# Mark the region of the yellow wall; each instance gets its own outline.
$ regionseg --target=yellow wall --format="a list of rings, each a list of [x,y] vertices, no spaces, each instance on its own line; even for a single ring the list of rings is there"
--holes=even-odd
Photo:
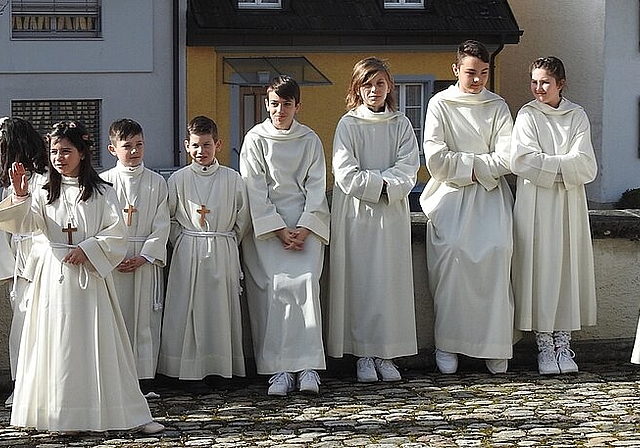
[[[305,57],[333,83],[331,85],[313,86],[301,86],[301,108],[298,114],[298,120],[314,129],[321,139],[327,156],[328,174],[328,188],[331,188],[330,162],[333,136],[337,122],[345,112],[344,98],[349,84],[353,65],[362,58],[373,55],[387,60],[393,75],[432,75],[436,80],[453,79],[451,65],[455,58],[454,53],[371,53],[304,53]],[[187,118],[202,114],[212,117],[218,123],[220,135],[225,141],[229,140],[230,125],[229,108],[229,85],[223,83],[223,57],[242,57],[265,56],[265,53],[217,53],[212,47],[187,47]],[[224,146],[218,158],[222,164],[229,165],[229,145]],[[425,167],[421,167],[418,180],[425,181],[429,178]],[[269,56],[298,56],[302,53],[279,53],[269,53]]]

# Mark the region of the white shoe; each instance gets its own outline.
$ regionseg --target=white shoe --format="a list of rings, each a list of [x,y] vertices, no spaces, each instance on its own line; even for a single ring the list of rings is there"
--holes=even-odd
[[[574,373],[578,372],[578,367],[574,360],[575,354],[570,348],[560,348],[556,350],[556,359],[559,370],[559,373],[565,374],[566,373]]]
[[[152,421],[148,423],[141,426],[137,428],[137,432],[144,434],[150,435],[151,434],[156,434],[163,431],[165,429],[164,425],[154,421]]]
[[[314,370],[307,369],[303,371],[298,374],[298,388],[300,392],[314,394],[319,394],[319,389],[320,379],[318,373]]]
[[[357,378],[358,382],[378,382],[378,377],[374,361],[372,357],[362,357],[357,360]]]
[[[436,348],[435,357],[437,366],[441,373],[446,374],[452,374],[456,373],[458,366],[458,358],[457,354],[448,352]]]
[[[13,398],[14,396],[13,391],[10,396],[6,399],[5,403],[5,407],[7,408],[11,408],[13,403]]]
[[[556,359],[555,352],[551,350],[544,350],[538,353],[538,370],[541,375],[554,375],[560,373],[559,365]]]
[[[374,362],[376,370],[382,379],[382,381],[389,382],[399,381],[402,379],[400,374],[398,370],[393,361],[387,359],[375,358]]]
[[[286,396],[287,394],[295,389],[293,376],[287,372],[278,372],[269,379],[270,386],[268,390],[268,395],[281,396]]]
[[[508,359],[486,359],[485,362],[487,369],[493,374],[497,374],[506,373],[508,368]]]

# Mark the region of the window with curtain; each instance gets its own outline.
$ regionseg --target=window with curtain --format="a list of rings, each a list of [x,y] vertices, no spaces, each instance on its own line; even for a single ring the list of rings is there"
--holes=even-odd
[[[12,38],[42,38],[46,39],[67,38],[95,38],[101,36],[101,0],[11,0],[11,14]]]

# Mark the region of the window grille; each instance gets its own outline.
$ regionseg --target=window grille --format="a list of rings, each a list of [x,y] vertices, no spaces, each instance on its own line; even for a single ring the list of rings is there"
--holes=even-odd
[[[282,9],[282,0],[238,0],[238,8],[245,9],[250,9],[254,8],[257,9],[261,8],[278,9]]]
[[[84,99],[80,100],[11,100],[11,115],[20,117],[29,121],[40,134],[44,136],[50,131],[55,123],[62,121],[79,121],[84,125],[91,136],[95,146],[92,153],[92,165],[97,168],[101,168],[101,141],[100,122],[101,100],[93,99]]]

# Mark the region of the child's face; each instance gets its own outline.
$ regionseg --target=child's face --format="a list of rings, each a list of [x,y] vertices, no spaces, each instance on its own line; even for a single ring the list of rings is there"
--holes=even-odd
[[[190,134],[189,139],[184,141],[186,150],[195,163],[204,166],[208,166],[212,164],[215,159],[215,155],[222,145],[222,139],[215,140],[211,134]]]
[[[127,167],[134,167],[138,166],[142,163],[144,155],[144,140],[142,134],[136,134],[138,135],[131,136],[124,139],[119,139],[108,146],[109,152],[116,157],[121,164]]]
[[[271,119],[273,125],[280,130],[286,130],[290,128],[293,122],[296,113],[299,109],[301,103],[296,103],[293,98],[282,98],[277,93],[270,91],[267,98],[265,100],[266,107]]]
[[[474,94],[480,93],[487,83],[489,76],[489,64],[474,56],[464,56],[459,64],[452,64],[453,71],[459,82],[459,87],[462,92]]]
[[[370,109],[375,112],[379,112],[384,110],[386,100],[387,96],[390,92],[390,85],[388,81],[387,76],[384,72],[380,71],[372,78],[368,81],[362,84],[359,89],[359,94],[362,99],[364,104]]]
[[[555,108],[559,106],[561,95],[561,91],[564,86],[565,80],[556,80],[546,69],[540,68],[535,68],[531,74],[531,82],[530,86],[533,97],[539,101]]]
[[[51,164],[61,175],[69,177],[78,177],[80,172],[80,166],[81,162],[84,158],[84,156],[67,138],[63,138],[51,142],[49,155],[50,157]]]

